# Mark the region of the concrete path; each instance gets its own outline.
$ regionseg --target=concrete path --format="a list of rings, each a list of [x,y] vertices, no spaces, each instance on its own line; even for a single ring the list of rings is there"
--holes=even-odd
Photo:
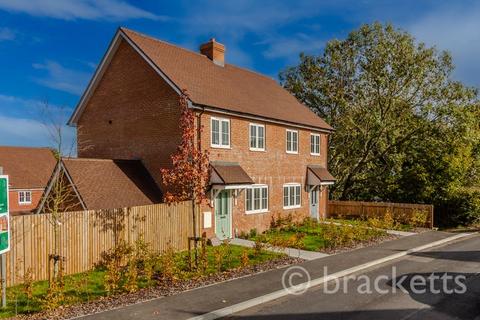
[[[304,259],[305,260],[313,260],[329,256],[328,254],[318,252],[310,251],[303,250],[294,248],[286,248],[274,247],[266,245],[266,249],[274,252],[283,253],[291,257]],[[234,245],[237,245],[251,248],[254,247],[255,243],[256,242],[248,240],[237,238],[233,238],[230,243]]]
[[[218,310],[243,304],[244,309],[231,309],[232,313],[246,309],[245,302],[252,301],[247,307],[253,307],[261,300],[275,292],[285,292],[282,279],[287,268],[278,269],[213,285],[189,291],[169,297],[162,298],[84,317],[84,319],[108,319],[112,320],[135,319],[186,319],[207,314],[206,318],[215,319],[210,315]],[[377,261],[402,254],[412,253],[412,248],[421,247],[439,241],[449,241],[453,235],[449,233],[432,231],[381,243],[380,245],[355,250],[305,262],[299,265],[307,271],[313,281],[324,276],[324,268],[328,268],[328,274],[334,274],[357,267],[367,265],[373,261]]]

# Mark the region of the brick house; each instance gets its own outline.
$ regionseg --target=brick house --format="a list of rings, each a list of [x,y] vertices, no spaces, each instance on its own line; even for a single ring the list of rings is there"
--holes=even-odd
[[[10,187],[9,192],[9,201],[10,213],[14,215],[30,213],[36,209],[47,185],[53,170],[57,162],[51,149],[45,148],[18,147],[0,146],[0,165],[3,169],[4,174],[8,175]]]
[[[209,150],[212,170],[210,190],[213,208],[205,207],[202,211],[203,228],[209,237],[227,238],[254,228],[261,231],[268,227],[273,216],[291,214],[297,219],[310,216],[317,218],[325,216],[328,187],[335,180],[327,171],[328,136],[333,130],[326,122],[300,103],[274,80],[260,74],[225,63],[225,47],[213,39],[201,46],[199,54],[120,27],[70,120],[70,124],[77,127],[78,153],[79,158],[96,158],[141,160],[159,187],[161,183],[160,169],[171,166],[170,155],[175,152],[181,138],[178,122],[180,115],[178,101],[181,90],[186,89],[190,98],[189,104],[196,114],[198,128],[203,127],[197,138],[201,148]]]

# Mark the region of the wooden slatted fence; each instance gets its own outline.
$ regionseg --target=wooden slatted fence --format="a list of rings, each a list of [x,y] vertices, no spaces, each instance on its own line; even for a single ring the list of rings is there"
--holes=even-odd
[[[164,204],[109,210],[73,212],[61,213],[57,219],[59,232],[58,243],[60,256],[64,257],[63,267],[66,275],[90,270],[101,261],[102,253],[112,248],[123,239],[127,244],[132,244],[141,237],[150,245],[153,250],[160,252],[171,246],[176,250],[186,250],[188,246],[188,237],[193,236],[192,206],[190,202],[184,202],[171,206]],[[55,240],[52,216],[48,214],[16,216],[11,217],[11,251],[7,253],[7,286],[21,283],[26,270],[31,269],[34,280],[45,280],[49,278],[49,272],[52,265],[49,261],[49,255],[54,253]],[[199,214],[197,209],[197,230],[199,230]]]
[[[433,215],[434,209],[433,205],[419,204],[396,203],[378,202],[346,201],[338,201],[328,200],[327,217],[364,218],[374,217],[378,218],[382,218],[388,209],[395,219],[404,223],[408,223],[410,219],[416,211],[424,212],[427,216],[427,223],[425,227],[433,228]]]

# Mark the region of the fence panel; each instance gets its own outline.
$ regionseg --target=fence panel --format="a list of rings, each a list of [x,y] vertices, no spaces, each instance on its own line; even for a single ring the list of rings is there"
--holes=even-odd
[[[54,247],[58,246],[60,255],[64,258],[63,267],[65,274],[72,274],[90,270],[102,260],[102,253],[114,247],[116,243],[125,240],[128,244],[132,244],[141,237],[157,252],[163,251],[170,245],[176,250],[186,250],[188,246],[188,237],[193,236],[192,207],[191,202],[184,202],[171,206],[164,204],[119,209],[95,211],[68,212],[59,214],[55,220],[51,214],[11,216],[11,249],[7,254],[7,286],[21,283],[27,270],[31,270],[34,280],[48,280],[53,265],[48,257],[56,252]],[[57,221],[57,237],[55,234],[54,221]],[[199,210],[195,210],[198,222],[200,217]],[[199,222],[196,229],[199,231]]]
[[[415,212],[423,212],[427,214],[427,223],[425,227],[433,228],[433,205],[398,203],[374,202],[350,201],[337,201],[329,200],[327,208],[327,217],[340,217],[369,218],[374,217],[381,218],[389,210],[395,219],[404,223],[408,223],[408,222]]]

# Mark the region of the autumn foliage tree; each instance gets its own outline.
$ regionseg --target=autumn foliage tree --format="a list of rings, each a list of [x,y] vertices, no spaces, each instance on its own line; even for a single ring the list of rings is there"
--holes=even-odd
[[[197,257],[197,244],[196,219],[196,206],[203,204],[208,204],[207,189],[209,182],[209,155],[207,150],[201,150],[200,143],[196,140],[200,135],[202,131],[202,127],[196,127],[195,122],[196,118],[194,112],[188,107],[188,95],[185,90],[180,95],[179,102],[181,113],[179,124],[182,134],[182,140],[175,153],[171,156],[172,164],[172,169],[161,169],[163,183],[166,191],[164,198],[166,203],[175,203],[188,200],[192,201],[192,214],[195,244],[195,257]]]

